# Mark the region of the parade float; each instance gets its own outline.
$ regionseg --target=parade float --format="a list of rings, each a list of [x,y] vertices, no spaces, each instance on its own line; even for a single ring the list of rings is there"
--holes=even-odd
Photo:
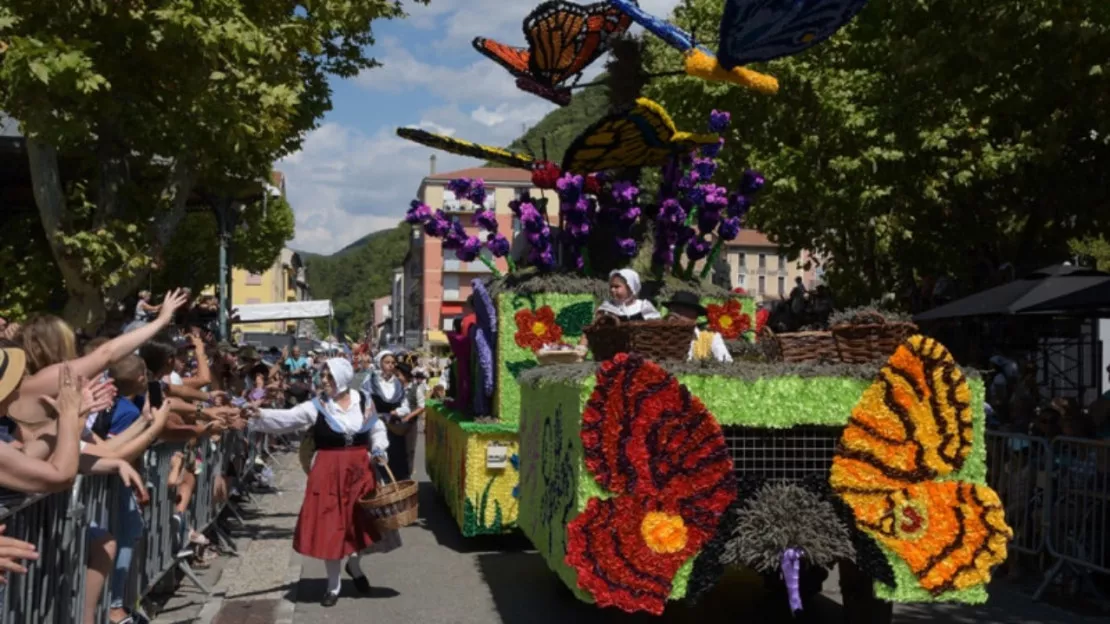
[[[715,586],[729,565],[754,570],[780,586],[792,611],[799,611],[833,565],[863,580],[864,592],[844,591],[845,609],[858,602],[984,601],[991,570],[1005,559],[1010,533],[997,495],[985,483],[983,382],[960,369],[943,345],[914,333],[914,326],[873,313],[842,316],[829,330],[774,334],[750,298],[704,283],[724,243],[735,238],[765,179],[749,170],[733,190],[712,183],[730,115],[713,110],[705,133],[680,131],[660,105],[641,97],[596,121],[572,143],[560,164],[410,128],[398,134],[432,147],[531,170],[541,197],[523,196],[509,204],[528,247],[518,256],[485,203],[482,180],[453,180],[450,190],[474,204],[473,229],[415,201],[406,218],[463,260],[489,263],[494,278],[472,282],[474,319],[449,337],[454,358],[451,397],[428,410],[427,471],[467,537],[521,529],[560,579],[584,602],[659,615],[671,601],[695,601]],[[744,68],[743,63],[794,53],[830,36],[862,7],[864,0],[728,0],[722,19],[720,49],[716,56],[678,29],[641,11],[632,1],[618,0],[583,7],[563,2],[544,2],[524,22],[529,49],[477,38],[474,47],[510,70],[521,88],[564,105],[570,96],[570,80],[634,20],[686,53],[686,74],[774,92],[774,79]],[[663,305],[680,291],[697,296],[705,313],[697,326],[681,318],[619,323],[595,312],[609,294],[610,271],[636,265],[646,277],[641,296]],[[536,49],[554,28],[581,28],[574,56],[536,55]],[[741,345],[733,362],[716,362],[705,346],[714,333]],[[658,189],[641,189],[641,171],[658,167]],[[560,74],[542,66],[556,59],[575,61]]]

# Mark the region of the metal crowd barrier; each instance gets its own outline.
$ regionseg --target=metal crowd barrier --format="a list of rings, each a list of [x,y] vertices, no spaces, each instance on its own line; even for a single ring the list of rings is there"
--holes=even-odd
[[[76,624],[84,621],[84,593],[89,556],[89,528],[93,523],[110,531],[118,524],[117,477],[79,476],[71,491],[50,495],[32,495],[17,504],[0,508],[0,524],[8,525],[5,534],[36,544],[41,559],[26,564],[27,573],[23,575],[7,574],[7,584],[0,586],[0,624]],[[172,591],[178,581],[176,572],[191,580],[205,593],[210,593],[188,565],[188,554],[178,551],[172,518],[176,504],[176,491],[167,487],[172,454],[182,449],[182,445],[162,443],[149,448],[142,459],[150,502],[143,510],[144,531],[135,547],[126,604],[142,613],[141,602],[155,589]],[[214,501],[215,478],[224,473],[232,460],[253,455],[256,442],[239,432],[227,431],[216,444],[205,438],[197,443],[200,471],[188,514],[191,528],[202,533],[212,528],[224,550],[235,554],[234,543],[217,523],[227,501]],[[98,624],[108,624],[107,581],[95,615]]]
[[[1092,574],[1110,574],[1110,478],[1110,442],[1088,439],[1057,437],[1051,440],[1014,433],[987,431],[988,483],[998,492],[1005,507],[1007,521],[1015,532],[1010,547],[1014,551],[1044,557],[1052,562],[1044,572],[1044,579],[1032,597],[1037,600],[1066,572],[1072,574],[1086,592],[1101,599],[1106,599],[1091,578]]]

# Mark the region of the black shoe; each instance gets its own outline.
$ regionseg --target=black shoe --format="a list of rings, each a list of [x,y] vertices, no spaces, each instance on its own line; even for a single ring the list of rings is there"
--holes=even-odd
[[[338,601],[338,593],[334,594],[330,592],[326,592],[324,597],[321,601],[321,606],[327,608],[332,607],[336,605]]]
[[[356,575],[351,566],[351,560],[348,560],[345,565],[345,569],[347,573],[353,580],[354,585],[359,592],[363,594],[370,594],[372,590],[367,577],[361,573],[361,570],[355,570],[360,573]]]

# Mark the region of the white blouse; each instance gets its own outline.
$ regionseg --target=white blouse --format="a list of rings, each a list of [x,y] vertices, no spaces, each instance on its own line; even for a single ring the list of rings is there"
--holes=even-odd
[[[619,304],[608,300],[604,302],[599,306],[598,311],[624,318],[630,317],[639,314],[643,315],[644,320],[654,320],[662,318],[660,314],[650,301],[643,299],[637,299],[630,303]]]
[[[712,355],[716,361],[720,362],[731,363],[733,360],[723,339],[719,333],[715,333],[710,346]],[[688,355],[687,360],[691,362],[694,358],[694,348],[701,333],[700,329],[695,328],[695,339],[691,342],[691,346]]]
[[[389,445],[385,426],[373,412],[373,404],[368,405],[364,413],[358,393],[351,393],[351,402],[346,410],[341,409],[334,401],[328,401],[323,407],[329,411],[328,424],[335,430],[337,425],[340,429],[335,432],[347,435],[356,435],[365,425],[367,416],[374,421],[370,430],[372,451],[386,451]],[[289,409],[260,409],[260,416],[250,421],[250,429],[261,433],[282,434],[308,429],[314,425],[319,415],[314,401],[305,401]]]

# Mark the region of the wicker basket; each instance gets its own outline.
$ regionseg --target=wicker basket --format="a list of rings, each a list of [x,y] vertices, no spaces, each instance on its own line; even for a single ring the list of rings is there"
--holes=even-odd
[[[368,497],[358,501],[361,508],[375,528],[380,532],[392,531],[414,523],[418,517],[418,484],[411,480],[397,481],[387,464],[383,465],[392,482],[378,485]]]
[[[584,353],[578,349],[570,349],[568,350],[541,350],[536,353],[536,358],[540,365],[544,366],[554,364],[564,364],[582,362]]]
[[[835,341],[830,331],[806,331],[774,334],[778,350],[781,354],[782,361],[790,363],[822,361],[827,362],[836,362],[840,361]]]
[[[855,364],[887,359],[902,342],[917,332],[917,325],[907,322],[896,322],[888,323],[878,317],[878,322],[863,324],[844,324],[833,326],[831,332],[834,339],[840,360],[845,363]]]
[[[695,324],[674,320],[622,321],[604,314],[583,330],[596,361],[608,360],[620,353],[636,352],[651,360],[686,360],[691,344],[695,337]]]

